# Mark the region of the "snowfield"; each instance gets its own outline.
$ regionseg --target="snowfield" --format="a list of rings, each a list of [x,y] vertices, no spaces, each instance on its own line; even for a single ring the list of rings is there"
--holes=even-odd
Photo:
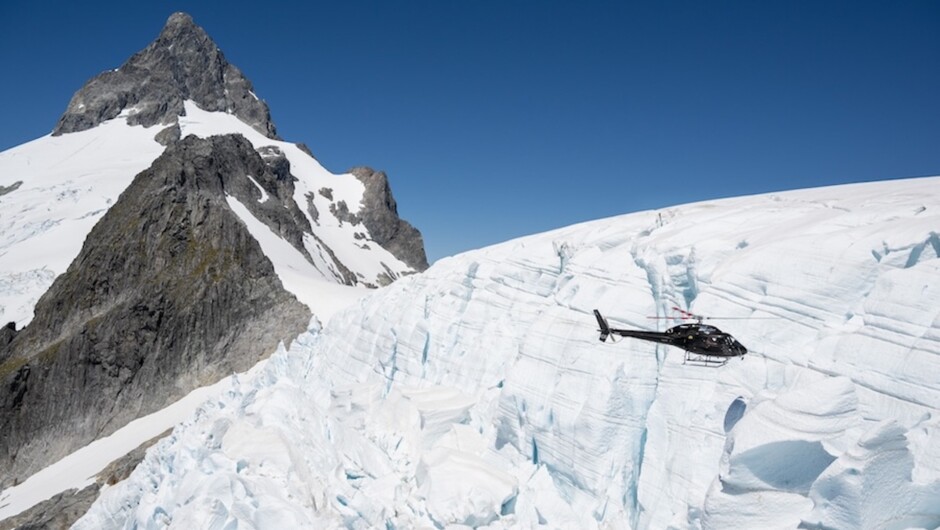
[[[940,516],[940,177],[822,188],[693,204],[585,223],[441,260],[426,272],[399,281],[366,298],[270,358],[257,374],[239,377],[153,449],[129,479],[107,490],[75,528],[568,528],[937,528]],[[673,304],[704,315],[760,318],[714,322],[752,351],[718,369],[682,364],[682,351],[641,341],[599,342],[592,310],[598,307],[615,326],[657,330],[672,323],[645,318],[668,315]]]
[[[55,137],[48,135],[0,153],[0,323],[15,321],[19,330],[32,320],[35,303],[80,252],[86,235],[138,173],[148,167],[165,149],[153,139],[156,130],[126,125],[127,111],[117,118],[85,131]]]
[[[341,203],[346,205],[350,214],[360,213],[365,186],[353,174],[334,174],[322,167],[316,159],[293,143],[268,139],[233,115],[221,112],[206,112],[190,101],[185,102],[186,115],[178,117],[182,137],[192,134],[203,138],[218,134],[235,133],[242,134],[258,151],[271,146],[283,153],[290,163],[291,173],[296,178],[293,200],[305,215],[313,230],[313,234],[305,234],[304,247],[314,260],[314,276],[324,278],[333,283],[342,283],[342,276],[337,266],[336,261],[352,271],[360,281],[381,285],[377,278],[382,275],[391,275],[392,279],[414,272],[412,268],[402,262],[384,248],[373,242],[367,228],[363,224],[354,225],[339,218],[334,210]],[[319,296],[318,292],[297,292],[286,285],[298,283],[285,278],[281,271],[290,268],[291,257],[286,265],[280,266],[277,260],[285,256],[282,252],[267,256],[273,261],[285,288],[297,295],[300,300],[310,305],[305,299]],[[259,241],[267,237],[252,231]],[[308,205],[318,213],[315,217]],[[266,194],[262,194],[261,203],[266,199]]]
[[[80,252],[86,235],[139,173],[149,167],[165,148],[153,139],[164,127],[129,126],[125,119],[136,110],[128,109],[116,118],[85,131],[55,136],[49,135],[0,153],[0,326],[13,320],[19,329],[31,322],[36,302]],[[396,278],[414,271],[375,242],[364,225],[341,221],[334,211],[341,201],[352,215],[360,212],[364,186],[353,174],[333,174],[293,143],[268,139],[229,113],[204,111],[188,100],[185,105],[187,114],[178,118],[182,136],[193,134],[201,137],[237,133],[246,137],[257,150],[274,146],[286,156],[296,177],[294,199],[314,230],[304,236],[305,249],[312,258],[313,277],[326,281],[296,281],[280,276],[288,289],[317,313],[318,306],[308,300],[331,298],[321,294],[321,290],[336,291],[335,284],[344,283],[340,267],[348,268],[362,284],[381,284],[380,277]],[[289,270],[294,261],[305,258],[298,252],[271,256],[272,262],[285,257],[287,264],[274,263],[279,271]],[[324,315],[340,305],[325,299]],[[366,290],[360,287],[353,296],[361,296]],[[308,203],[319,213],[312,217]],[[268,239],[267,232],[261,231],[259,238]],[[262,190],[262,203],[268,195]],[[351,295],[337,294],[344,299]]]

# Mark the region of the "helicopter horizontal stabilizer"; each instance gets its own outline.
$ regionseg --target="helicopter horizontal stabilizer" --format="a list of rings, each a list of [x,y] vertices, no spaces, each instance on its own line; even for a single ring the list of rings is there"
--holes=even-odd
[[[604,319],[598,310],[595,309],[594,312],[596,318],[598,322],[600,335],[599,340],[604,343],[610,334],[610,329],[606,319]]]

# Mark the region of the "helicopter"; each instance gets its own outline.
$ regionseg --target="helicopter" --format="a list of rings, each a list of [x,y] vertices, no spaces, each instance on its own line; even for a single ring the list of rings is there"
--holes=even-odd
[[[611,328],[606,320],[597,309],[593,310],[599,326],[600,341],[605,342],[610,335],[617,335],[670,345],[681,348],[685,351],[684,363],[690,363],[716,367],[724,365],[731,358],[738,357],[742,358],[749,351],[732,336],[711,325],[702,323],[708,318],[685,311],[677,307],[673,307],[679,314],[679,319],[692,319],[697,322],[677,325],[661,332],[619,329]]]

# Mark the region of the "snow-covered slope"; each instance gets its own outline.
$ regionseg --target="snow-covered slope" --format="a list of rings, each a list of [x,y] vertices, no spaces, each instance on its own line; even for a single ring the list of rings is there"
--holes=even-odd
[[[19,328],[31,322],[35,303],[78,254],[86,235],[138,173],[148,167],[165,148],[154,140],[159,128],[127,125],[127,117],[134,112],[128,111],[117,118],[85,131],[56,136],[50,135],[0,153],[0,191],[7,191],[0,195],[0,323],[14,321]],[[415,271],[375,242],[363,224],[355,224],[342,220],[359,213],[365,185],[352,174],[332,174],[294,144],[267,138],[231,114],[201,111],[193,102],[185,102],[186,115],[179,118],[182,137],[192,133],[200,137],[236,133],[244,135],[258,149],[273,145],[289,159],[292,174],[296,177],[294,199],[314,230],[305,234],[304,245],[312,261],[298,251],[290,255],[269,255],[284,280],[280,260],[308,262],[312,278],[322,281],[297,287],[296,282],[286,281],[284,286],[318,314],[332,313],[331,297],[322,295],[323,290],[336,290],[334,285],[349,283],[342,270],[348,269],[360,285],[377,285]],[[336,207],[343,202],[346,214]],[[331,307],[318,309],[318,302]],[[262,231],[255,238],[267,238]]]
[[[587,528],[936,528],[940,519],[940,177],[816,189],[695,204],[596,221],[514,241],[440,261],[423,274],[400,281],[336,315],[322,332],[303,335],[289,350],[274,355],[258,375],[238,380],[156,447],[128,480],[106,491],[77,528],[399,528],[468,526]],[[599,343],[591,310],[599,307],[616,326],[653,329],[672,304],[712,316],[771,317],[720,323],[752,351],[718,369],[683,364],[681,351],[640,341]]]
[[[382,282],[378,279],[384,275],[390,280],[415,271],[382,247],[372,242],[367,228],[360,223],[356,225],[342,219],[346,217],[339,208],[344,208],[351,215],[359,214],[362,205],[364,186],[353,174],[333,174],[322,167],[317,160],[292,143],[269,139],[231,114],[204,111],[191,102],[185,102],[186,115],[179,118],[182,137],[193,135],[206,137],[218,134],[237,133],[243,135],[258,150],[271,146],[283,153],[290,163],[291,174],[298,179],[294,184],[294,200],[314,230],[304,237],[304,247],[313,260],[314,275],[333,283],[342,283],[344,279],[340,268],[345,267],[354,273],[358,281],[374,285]],[[302,302],[311,297],[307,294],[294,292]],[[263,193],[261,201],[266,200]]]
[[[148,167],[164,148],[153,139],[156,130],[126,124],[127,113],[89,130],[61,136],[48,135],[0,153],[0,190],[9,190],[0,194],[0,323],[15,321],[20,328],[32,320],[35,303],[78,254],[86,235],[138,173]]]
[[[0,153],[0,325],[13,320],[20,328],[31,322],[36,302],[79,253],[90,230],[142,170],[148,168],[169,143],[191,134],[201,137],[230,134],[243,134],[266,159],[289,164],[280,177],[291,180],[295,205],[303,215],[303,249],[297,252],[312,268],[316,277],[331,284],[370,286],[384,285],[403,275],[427,267],[419,232],[398,217],[385,177],[331,174],[304,148],[278,139],[266,104],[256,96],[242,72],[228,62],[210,37],[185,13],[173,13],[156,39],[118,68],[93,77],[76,93],[52,134]],[[295,290],[296,295],[316,312],[309,300],[320,297],[314,292]],[[264,203],[269,194],[256,182]]]

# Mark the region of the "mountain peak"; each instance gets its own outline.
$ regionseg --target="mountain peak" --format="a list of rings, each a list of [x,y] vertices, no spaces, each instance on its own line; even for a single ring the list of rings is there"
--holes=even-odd
[[[188,42],[202,44],[205,48],[202,52],[211,55],[221,52],[202,27],[197,25],[189,14],[182,12],[176,12],[169,17],[157,38],[145,51],[154,48],[174,48],[175,44]]]
[[[270,138],[278,138],[267,105],[254,95],[252,85],[239,69],[227,61],[221,51],[204,30],[187,13],[177,12],[170,16],[157,38],[117,69],[100,74],[89,81],[74,95],[52,134],[56,135],[89,129],[104,121],[115,118],[123,111],[129,110],[128,123],[146,125],[175,123],[177,117],[184,114],[184,101],[192,100],[203,110],[229,112]]]
[[[165,32],[167,28],[174,27],[180,27],[182,26],[198,28],[190,15],[184,12],[176,12],[171,14],[166,23],[164,29]]]

